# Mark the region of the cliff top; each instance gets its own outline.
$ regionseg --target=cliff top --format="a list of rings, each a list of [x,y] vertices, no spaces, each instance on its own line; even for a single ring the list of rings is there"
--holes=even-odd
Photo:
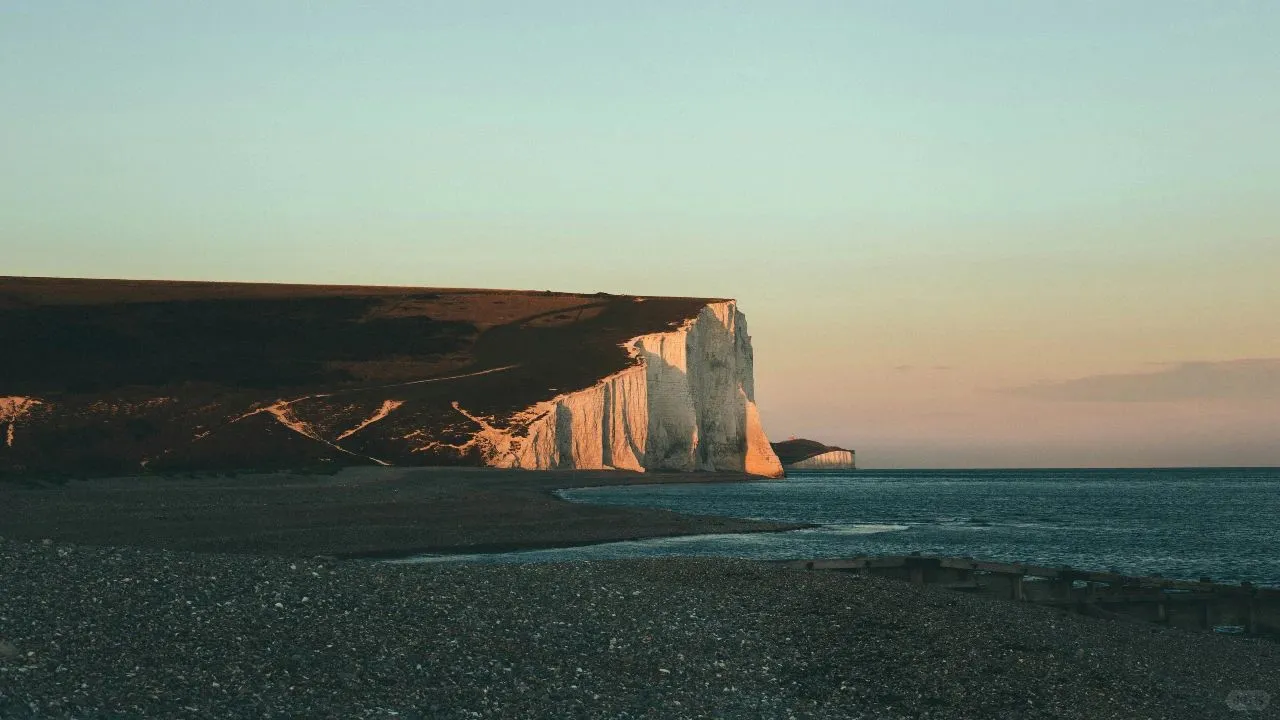
[[[667,330],[696,315],[711,299],[479,289],[0,277],[0,336],[13,340],[0,357],[0,395],[80,394],[143,386],[153,388],[190,383],[265,389],[404,382],[511,366],[540,369],[538,382],[566,391],[586,386],[630,363],[622,344],[632,337]],[[516,392],[508,401],[522,407],[529,393]],[[504,385],[523,373],[514,367]],[[545,397],[545,387],[538,387],[536,397]]]
[[[632,299],[686,300],[707,303],[730,301],[732,298],[710,298],[630,295],[607,293],[575,293],[554,291],[481,288],[448,288],[419,286],[343,285],[201,281],[35,277],[0,275],[0,309],[29,305],[68,305],[226,299],[276,299],[354,296],[389,296],[431,294],[460,298],[501,296],[536,305],[539,299],[552,298],[596,299],[607,298]]]

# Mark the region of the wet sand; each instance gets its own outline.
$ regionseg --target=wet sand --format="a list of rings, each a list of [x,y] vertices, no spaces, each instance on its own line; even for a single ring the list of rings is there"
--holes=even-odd
[[[722,473],[641,473],[594,471],[530,472],[467,468],[348,468],[332,476],[279,473],[225,477],[155,477],[99,479],[33,484],[0,482],[0,534],[16,539],[192,551],[279,555],[390,558],[426,553],[506,551],[691,534],[775,531],[805,527],[800,525],[684,515],[664,510],[594,506],[563,501],[552,494],[562,488],[628,484],[750,481],[750,476]]]

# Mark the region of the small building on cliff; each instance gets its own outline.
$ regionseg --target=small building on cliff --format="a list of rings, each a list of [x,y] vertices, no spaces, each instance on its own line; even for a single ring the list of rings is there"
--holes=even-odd
[[[855,451],[828,445],[812,440],[797,438],[792,438],[788,440],[771,444],[774,451],[783,466],[784,471],[841,470],[856,470]]]

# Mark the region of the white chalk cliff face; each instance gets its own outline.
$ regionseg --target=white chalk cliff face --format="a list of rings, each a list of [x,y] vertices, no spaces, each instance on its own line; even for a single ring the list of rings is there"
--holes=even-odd
[[[797,462],[787,466],[788,469],[803,470],[843,470],[856,469],[854,452],[846,450],[833,450]]]
[[[752,346],[744,317],[733,300],[709,304],[676,330],[634,337],[626,346],[635,360],[634,366],[610,376],[589,388],[563,395],[520,412],[508,429],[500,429],[469,415],[480,427],[473,440],[487,464],[497,467],[532,469],[620,469],[638,471],[730,471],[778,478],[784,471],[762,428],[754,397]]]

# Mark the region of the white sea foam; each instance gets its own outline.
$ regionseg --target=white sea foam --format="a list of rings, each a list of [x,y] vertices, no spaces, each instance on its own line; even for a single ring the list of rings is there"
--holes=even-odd
[[[420,555],[403,558],[390,559],[382,561],[391,564],[414,564],[437,563],[462,562],[474,562],[486,559],[487,556],[483,554],[457,554],[455,555]]]
[[[896,524],[858,523],[854,524],[822,525],[822,527],[813,529],[813,531],[831,534],[852,535],[863,535],[904,531],[909,530],[911,526]]]

